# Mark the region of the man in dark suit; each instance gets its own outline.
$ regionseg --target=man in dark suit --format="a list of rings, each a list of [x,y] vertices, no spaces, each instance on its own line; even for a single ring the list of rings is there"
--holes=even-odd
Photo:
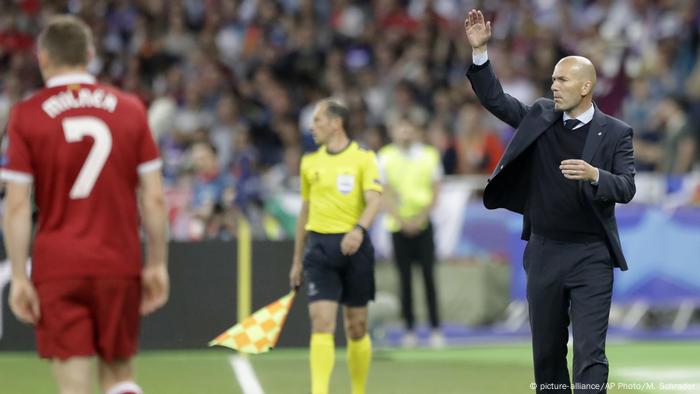
[[[621,249],[614,212],[615,203],[628,203],[635,194],[632,131],[630,126],[602,112],[593,104],[592,97],[596,79],[595,69],[588,59],[577,56],[565,57],[556,64],[552,77],[553,100],[542,98],[529,106],[504,93],[488,61],[487,43],[491,35],[491,27],[480,11],[472,10],[465,21],[466,36],[473,49],[473,63],[466,74],[482,105],[501,120],[515,128],[516,132],[484,190],[484,204],[488,209],[504,208],[524,215],[523,239],[528,240],[523,263],[527,278],[527,290],[532,336],[534,367],[537,392],[576,393],[605,393],[608,374],[608,362],[604,352],[612,294],[613,266],[626,271],[627,265]],[[574,356],[572,385],[566,361],[569,323],[572,324]]]

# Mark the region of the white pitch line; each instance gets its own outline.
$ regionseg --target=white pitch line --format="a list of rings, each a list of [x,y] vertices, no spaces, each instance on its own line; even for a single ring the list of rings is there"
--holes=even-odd
[[[236,376],[238,382],[242,390],[243,394],[265,394],[258,380],[254,370],[247,357],[243,356],[231,356],[229,359],[230,364]]]

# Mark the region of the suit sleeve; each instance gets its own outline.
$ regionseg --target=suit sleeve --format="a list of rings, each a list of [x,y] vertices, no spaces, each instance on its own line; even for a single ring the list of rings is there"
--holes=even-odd
[[[530,108],[515,98],[505,93],[490,64],[490,60],[481,66],[471,65],[467,72],[467,76],[481,104],[490,112],[498,118],[512,127],[516,129]]]
[[[632,200],[636,192],[636,188],[634,180],[635,173],[633,147],[632,139],[633,135],[632,129],[628,128],[618,143],[614,155],[612,171],[607,171],[599,168],[599,182],[597,186],[593,186],[594,192],[594,200],[598,202],[604,202],[627,203]]]

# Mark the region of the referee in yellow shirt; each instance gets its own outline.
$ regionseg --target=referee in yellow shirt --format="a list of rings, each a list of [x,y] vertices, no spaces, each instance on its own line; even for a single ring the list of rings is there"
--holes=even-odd
[[[348,108],[335,101],[327,99],[317,103],[313,113],[312,130],[313,138],[320,147],[317,151],[302,157],[300,173],[303,204],[297,222],[294,254],[290,275],[290,284],[295,287],[301,285],[303,275],[307,287],[312,331],[310,343],[310,361],[312,394],[327,394],[335,357],[334,334],[339,302],[343,304],[348,363],[353,394],[364,394],[371,357],[371,344],[367,331],[368,302],[374,298],[374,250],[367,232],[380,206],[382,188],[379,178],[376,156],[373,152],[361,148],[349,138],[346,129],[349,118]]]

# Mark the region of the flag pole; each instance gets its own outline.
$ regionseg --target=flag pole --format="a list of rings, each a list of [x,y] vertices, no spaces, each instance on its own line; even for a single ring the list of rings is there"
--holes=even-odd
[[[251,233],[250,226],[245,216],[241,214],[238,220],[238,241],[237,245],[238,263],[238,288],[237,311],[238,321],[241,321],[251,314],[251,284],[252,280],[251,243]]]

